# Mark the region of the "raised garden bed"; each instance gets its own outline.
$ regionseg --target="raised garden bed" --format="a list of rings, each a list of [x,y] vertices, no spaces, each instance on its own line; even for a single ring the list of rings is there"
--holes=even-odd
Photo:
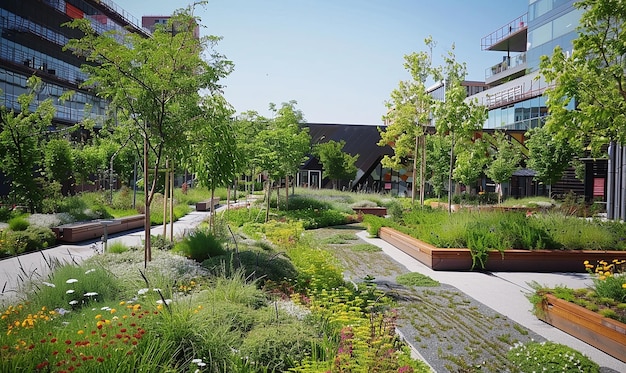
[[[484,269],[490,271],[533,272],[585,272],[584,261],[594,262],[604,260],[610,262],[614,259],[626,259],[626,251],[575,250],[507,250],[503,253],[495,250],[489,253]],[[388,227],[382,227],[379,231],[379,237],[434,270],[471,270],[473,262],[470,250],[466,248],[439,248]]]
[[[387,213],[387,208],[385,207],[353,207],[354,212],[358,215],[368,214],[373,215],[384,217]]]
[[[537,313],[539,319],[571,335],[620,360],[626,363],[626,325],[613,319],[605,317],[597,313],[575,304],[558,298],[551,294],[544,294],[544,301],[540,304],[541,309]]]
[[[57,241],[73,243],[98,238],[104,235],[105,225],[107,230],[107,234],[112,234],[139,228],[144,226],[144,215],[142,214],[104,221],[98,220],[93,221],[67,224],[51,228],[55,234]]]

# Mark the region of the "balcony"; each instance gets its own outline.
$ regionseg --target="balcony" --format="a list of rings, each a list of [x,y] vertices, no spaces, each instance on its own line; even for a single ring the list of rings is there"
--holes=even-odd
[[[505,78],[515,78],[524,74],[527,66],[526,61],[526,53],[522,53],[512,57],[504,56],[503,61],[486,69],[485,72],[485,83],[490,85]]]
[[[515,52],[525,52],[527,48],[527,28],[528,22],[527,20],[528,14],[526,13],[503,26],[499,29],[486,36],[481,39],[481,49],[484,50],[498,51]]]

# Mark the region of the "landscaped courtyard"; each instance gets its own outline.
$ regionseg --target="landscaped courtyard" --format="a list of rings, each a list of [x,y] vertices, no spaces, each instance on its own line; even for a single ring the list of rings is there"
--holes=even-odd
[[[508,354],[511,348],[529,348],[544,338],[454,288],[413,272],[361,238],[367,227],[352,210],[355,206],[381,205],[393,212],[402,201],[383,196],[325,192],[311,194],[299,189],[289,202],[290,207],[273,203],[270,222],[263,223],[262,203],[250,203],[249,208],[225,210],[217,214],[213,233],[205,226],[170,245],[155,238],[154,258],[144,270],[143,250],[112,241],[107,253],[95,256],[78,265],[63,266],[45,276],[32,275],[22,288],[21,301],[5,305],[3,355],[12,367],[27,366],[55,371],[74,368],[127,371],[156,369],[176,371],[344,371],[428,371],[427,366],[409,358],[411,345],[435,371],[517,371],[521,365]],[[141,356],[154,356],[149,362]],[[568,351],[563,345],[556,350]]]

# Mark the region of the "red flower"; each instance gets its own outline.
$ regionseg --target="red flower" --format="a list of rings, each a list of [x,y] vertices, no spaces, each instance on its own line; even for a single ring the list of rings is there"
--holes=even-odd
[[[37,371],[38,370],[42,369],[50,364],[49,363],[48,361],[47,361],[45,361],[41,363],[36,366]]]
[[[56,343],[57,339],[56,338],[52,338],[50,341],[50,343]]]
[[[104,360],[104,358],[102,357],[98,357],[97,360],[99,362],[103,362]]]
[[[72,343],[71,340],[67,340],[66,339],[65,344],[70,345]]]

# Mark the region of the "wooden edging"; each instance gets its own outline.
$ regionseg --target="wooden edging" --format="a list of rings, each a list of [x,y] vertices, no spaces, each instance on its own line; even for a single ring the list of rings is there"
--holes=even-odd
[[[571,335],[587,343],[626,363],[626,325],[613,319],[605,317],[597,313],[575,304],[558,298],[550,294],[545,294],[545,300],[541,306],[541,312],[538,318]]]
[[[507,250],[503,253],[496,251],[490,252],[484,269],[490,271],[535,272],[586,272],[583,262],[587,260],[592,263],[601,260],[612,261],[613,259],[626,260],[626,252],[622,251],[573,250]],[[438,248],[389,227],[382,227],[379,231],[379,237],[434,270],[459,270],[463,271],[472,269],[472,258],[470,250],[466,248]]]

